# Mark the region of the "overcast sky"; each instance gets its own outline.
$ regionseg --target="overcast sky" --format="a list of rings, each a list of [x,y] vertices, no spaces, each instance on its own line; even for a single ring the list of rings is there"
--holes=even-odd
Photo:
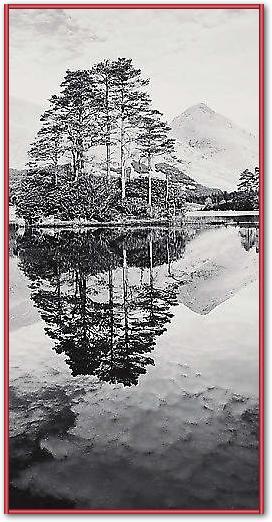
[[[145,10],[44,9],[10,10],[10,94],[26,102],[32,102],[42,107],[50,96],[56,92],[67,68],[87,68],[99,60],[121,56],[131,57],[146,77],[150,77],[150,88],[154,105],[163,112],[168,121],[191,105],[204,101],[212,108],[228,117],[241,126],[256,133],[258,126],[258,10],[235,9]],[[11,126],[18,118],[16,111],[11,109]]]

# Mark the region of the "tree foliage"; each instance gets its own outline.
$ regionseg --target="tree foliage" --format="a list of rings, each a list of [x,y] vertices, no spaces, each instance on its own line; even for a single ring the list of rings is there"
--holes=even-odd
[[[63,219],[73,219],[72,215],[84,219],[99,218],[104,211],[104,219],[110,214],[108,206],[113,205],[112,212],[118,214],[118,207],[131,214],[136,207],[135,201],[129,201],[126,192],[133,159],[139,155],[147,162],[148,176],[147,199],[150,208],[152,195],[151,181],[152,175],[152,162],[155,157],[172,152],[175,141],[168,136],[170,129],[161,119],[162,115],[159,111],[152,109],[150,96],[147,91],[149,80],[142,77],[141,69],[135,67],[131,59],[119,58],[115,60],[106,60],[97,64],[88,70],[67,70],[58,94],[53,95],[50,99],[48,108],[41,117],[41,127],[29,151],[29,171],[24,177],[19,192],[18,212],[29,221],[45,216],[52,216]],[[137,194],[135,199],[139,199],[141,195]],[[105,162],[102,160],[105,150]]]
[[[149,181],[148,190],[148,203],[151,208],[152,205],[152,177],[153,161],[155,157],[165,154],[168,154],[174,151],[174,139],[168,137],[169,132],[171,129],[161,118],[162,114],[156,110],[149,110],[142,118],[139,126],[140,128],[136,138],[136,142],[141,154],[141,160],[145,160],[147,164],[148,177]]]

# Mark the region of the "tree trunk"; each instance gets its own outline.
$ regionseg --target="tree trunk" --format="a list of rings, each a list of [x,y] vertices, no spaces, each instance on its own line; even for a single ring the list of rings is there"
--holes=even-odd
[[[80,152],[79,168],[80,173],[83,173],[84,169],[84,156],[83,152]]]
[[[77,173],[76,157],[75,152],[76,151],[72,150],[72,166],[74,178],[74,180],[77,179],[78,174]]]
[[[110,178],[110,151],[111,141],[110,137],[111,131],[110,121],[109,106],[109,92],[108,79],[106,79],[106,96],[105,94],[106,100],[105,98],[106,106],[106,170],[107,182],[109,182]]]
[[[109,182],[110,178],[110,143],[107,142],[106,145],[106,164],[107,178],[107,182]]]
[[[148,158],[148,204],[150,208],[150,212],[152,208],[152,169],[151,160],[151,156],[149,153]]]
[[[57,187],[58,181],[58,157],[57,153],[55,153],[54,158],[54,183],[55,187]]]
[[[122,90],[121,110],[121,114],[120,135],[120,158],[121,178],[121,188],[122,200],[123,202],[126,196],[126,177],[124,161],[124,133],[125,135],[124,128],[124,118],[123,97],[123,92]]]
[[[72,180],[76,183],[77,182],[79,177],[79,172],[78,167],[76,164],[74,175],[74,180]]]
[[[166,174],[166,206],[168,205],[169,201],[169,177],[167,172]]]
[[[84,161],[83,159],[82,152],[81,151],[77,151],[76,155],[75,168],[74,178],[74,182],[78,182],[81,173],[82,173],[84,165]]]
[[[124,153],[122,143],[121,144],[120,149],[120,153],[121,171],[121,188],[122,200],[123,202],[126,196],[126,176],[124,162]]]
[[[168,230],[168,235],[166,240],[167,250],[167,259],[168,271],[168,275],[171,275],[171,264],[170,249],[169,232]]]

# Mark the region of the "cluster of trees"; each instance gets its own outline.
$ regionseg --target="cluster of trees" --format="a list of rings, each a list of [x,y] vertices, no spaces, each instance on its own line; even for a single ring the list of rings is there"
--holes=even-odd
[[[184,232],[180,231],[171,232],[167,230],[128,232],[118,235],[113,231],[99,230],[95,232],[78,234],[68,231],[51,235],[29,232],[18,238],[16,247],[20,260],[20,266],[31,282],[31,297],[46,324],[46,332],[54,342],[54,347],[57,352],[66,354],[68,363],[74,376],[81,374],[94,375],[101,380],[113,383],[119,382],[126,386],[136,385],[140,375],[145,373],[147,365],[154,363],[150,354],[155,344],[156,337],[164,332],[166,324],[172,316],[170,307],[177,304],[178,283],[169,277],[167,285],[157,285],[155,275],[155,267],[167,261],[171,273],[171,262],[183,255],[185,244]],[[133,274],[131,278],[130,267],[133,267]],[[136,276],[135,268],[138,272],[138,282]]]
[[[241,173],[239,180],[238,186],[238,190],[239,192],[243,192],[247,194],[255,194],[259,195],[259,167],[255,167],[255,168],[254,172],[252,172],[247,169]]]
[[[237,190],[229,193],[225,191],[220,195],[215,196],[215,198],[210,197],[205,200],[205,207],[208,211],[209,209],[222,210],[243,210],[247,211],[254,210],[258,210],[259,206],[259,167],[255,167],[254,172],[253,172],[248,169],[244,170],[240,175]]]
[[[65,198],[73,199],[77,193],[80,200],[88,190],[88,198],[95,194],[102,200],[99,194],[102,190],[104,199],[111,198],[113,192],[119,191],[117,201],[126,202],[126,182],[133,158],[137,157],[145,169],[145,174],[148,178],[147,197],[148,207],[152,208],[152,172],[154,168],[154,158],[161,155],[171,156],[174,152],[174,140],[169,137],[170,128],[163,120],[160,112],[152,107],[151,99],[147,92],[148,80],[142,77],[141,70],[134,66],[131,59],[119,58],[114,61],[106,60],[93,66],[90,70],[67,71],[61,86],[59,94],[53,95],[49,101],[49,107],[41,117],[42,125],[29,152],[29,171],[25,173],[19,196],[20,212],[26,214],[25,208],[30,208],[35,213],[35,202],[38,208],[45,197],[48,207],[56,211],[55,199],[59,197],[59,208],[63,208]],[[119,176],[120,184],[112,183],[112,174]],[[100,173],[100,180],[94,179]]]

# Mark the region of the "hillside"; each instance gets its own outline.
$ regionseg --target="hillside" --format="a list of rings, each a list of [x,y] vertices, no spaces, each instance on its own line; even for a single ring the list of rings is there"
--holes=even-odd
[[[170,174],[170,178],[172,182],[181,184],[186,195],[194,195],[200,197],[207,197],[212,195],[210,194],[219,194],[222,192],[219,188],[209,187],[197,182],[196,180],[191,177],[187,175],[181,170],[178,167],[170,165],[166,163],[157,163],[155,166],[156,171],[159,171],[165,174]]]
[[[155,172],[163,174],[162,175],[163,180],[168,174],[170,182],[180,185],[181,190],[184,192],[185,196],[207,197],[213,194],[219,194],[222,192],[220,189],[206,186],[199,183],[191,177],[184,173],[179,167],[171,165],[167,161],[163,162],[155,163]],[[132,167],[136,173],[147,174],[147,168],[144,164],[140,165],[139,162],[132,161]]]
[[[205,198],[209,196],[222,193],[220,189],[208,187],[198,183],[192,178],[182,172],[178,167],[170,165],[165,162],[155,163],[155,174],[160,174],[159,179],[154,178],[152,185],[153,201],[162,204],[166,197],[165,190],[165,178],[168,174],[170,183],[178,187],[179,192],[184,194],[187,201],[196,201],[199,197],[203,203]],[[147,177],[146,179],[147,170],[146,166],[136,161],[132,161],[131,165],[136,176],[127,180],[127,197],[137,197],[145,200],[147,196]],[[24,170],[10,168],[9,171],[9,178],[10,196],[16,196]],[[117,169],[113,169],[113,178],[116,179],[119,173]]]
[[[201,103],[189,108],[171,122],[173,136],[176,140],[176,153],[181,162],[183,172],[203,185],[218,187],[223,190],[235,190],[241,172],[247,168],[251,169],[258,165],[258,142],[255,136],[236,125],[225,117],[217,113],[205,104]]]
[[[40,116],[43,112],[43,108],[36,104],[25,100],[21,100],[12,96],[11,95],[10,102],[10,144],[9,159],[11,167],[20,168],[24,168],[28,160],[27,155],[27,151],[29,150],[30,144],[34,141],[36,133],[39,129],[41,124],[40,121]]]

